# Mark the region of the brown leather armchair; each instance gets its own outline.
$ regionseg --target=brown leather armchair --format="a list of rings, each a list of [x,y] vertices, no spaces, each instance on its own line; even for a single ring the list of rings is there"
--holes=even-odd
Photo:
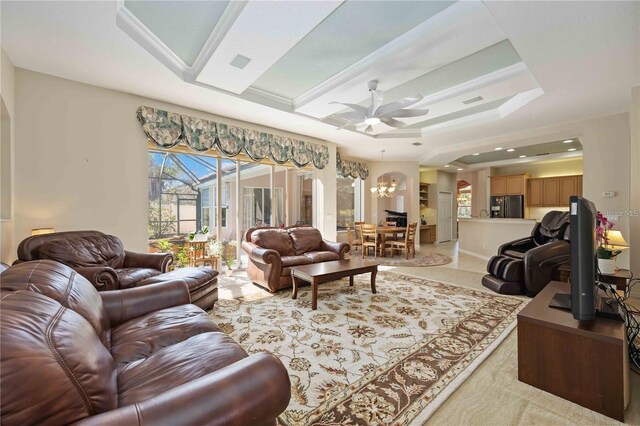
[[[45,259],[57,261],[71,267],[87,279],[99,290],[111,290],[134,287],[141,281],[165,273],[173,260],[173,255],[169,253],[136,253],[125,250],[120,238],[97,231],[72,231],[32,236],[27,238],[20,243],[17,250],[18,259],[14,264],[27,261]]]
[[[542,290],[551,280],[554,273],[558,267],[570,261],[569,224],[569,212],[551,211],[546,214],[540,222],[535,225],[530,236],[508,242],[499,247],[497,256],[492,257],[488,262],[487,269],[488,274],[483,277],[482,282],[484,286],[502,294],[525,294],[532,297]]]
[[[333,242],[323,239],[321,233],[315,228],[308,226],[293,226],[288,228],[259,227],[247,230],[242,246],[249,258],[249,263],[247,267],[247,274],[252,281],[272,292],[285,288],[292,287],[292,283],[290,267],[295,266],[344,259],[350,248],[349,244]]]
[[[287,408],[290,397],[290,381],[286,369],[277,357],[266,353],[250,356],[235,342],[218,328],[203,310],[189,303],[187,284],[182,281],[170,281],[130,289],[99,292],[85,279],[60,263],[45,260],[20,263],[10,268],[0,275],[0,406],[3,425],[56,424],[93,425],[248,425],[275,424],[275,418]]]

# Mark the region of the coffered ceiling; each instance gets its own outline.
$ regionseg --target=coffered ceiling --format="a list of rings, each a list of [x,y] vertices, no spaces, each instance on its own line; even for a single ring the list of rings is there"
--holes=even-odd
[[[484,5],[479,2],[423,1],[337,1],[318,2],[153,2],[126,1],[118,6],[117,18],[118,26],[184,81],[217,91],[233,93],[239,97],[310,118],[371,137],[420,137],[422,128],[462,125],[470,119],[497,120],[523,106],[543,93],[524,63]],[[385,104],[418,94],[425,97],[411,108],[429,109],[428,115],[401,119],[405,126],[392,127],[383,123],[376,124],[367,132],[356,124],[333,115],[350,110],[335,102],[368,105],[371,99],[366,85],[369,80],[378,80]],[[189,16],[194,16],[193,24],[187,23]]]
[[[386,149],[386,160],[416,160],[425,165],[441,165],[477,151],[492,151],[495,136],[628,111],[630,88],[640,84],[640,2],[446,1],[205,1],[1,1],[1,45],[16,66],[69,79],[173,103],[216,114],[331,141],[339,145],[344,156],[376,160],[381,149]],[[333,114],[350,111],[335,101],[368,106],[371,101],[366,82],[377,79],[385,104],[420,93],[423,99],[409,108],[428,109],[427,115],[399,119],[407,124],[400,129],[377,123],[370,133],[347,123]]]

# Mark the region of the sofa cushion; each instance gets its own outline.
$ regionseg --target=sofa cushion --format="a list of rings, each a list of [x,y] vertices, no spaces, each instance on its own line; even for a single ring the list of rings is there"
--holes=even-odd
[[[253,232],[251,236],[251,241],[262,248],[275,250],[282,256],[288,256],[296,254],[291,237],[286,229],[276,229],[270,228],[268,229],[259,229]]]
[[[296,255],[292,256],[285,256],[281,257],[281,264],[283,268],[286,267],[304,265],[313,263],[312,259],[304,255]]]
[[[337,253],[329,251],[312,251],[304,254],[304,256],[312,260],[313,263],[317,263],[322,262],[339,260],[341,258]]]
[[[181,305],[152,312],[128,321],[114,328],[111,334],[112,343],[111,352],[120,369],[125,368],[128,364],[148,357],[154,353],[166,347],[186,340],[198,334],[220,330],[210,319],[203,310],[194,305]]]
[[[17,264],[3,272],[0,281],[0,290],[5,291],[29,291],[42,294],[58,302],[63,306],[72,310],[79,314],[91,325],[105,347],[110,347],[110,323],[103,305],[102,299],[93,285],[82,276],[67,266],[60,263],[48,260],[41,260]]]
[[[123,268],[121,269],[117,269],[116,272],[118,276],[119,284],[119,288],[128,288],[133,286],[144,279],[160,275],[161,272],[155,269],[147,268]]]
[[[119,406],[138,403],[181,385],[190,382],[241,360],[248,356],[246,352],[228,336],[221,332],[210,332],[197,335],[159,350],[148,357],[129,364],[118,373],[119,393]]]
[[[190,292],[193,292],[204,286],[209,284],[211,281],[216,279],[219,272],[209,267],[198,268],[200,267],[186,267],[184,268],[179,268],[163,274],[158,274],[150,278],[145,279],[137,284],[136,286],[145,285],[174,280],[182,280],[186,282]]]
[[[74,267],[99,266],[97,265],[108,266],[116,269],[122,267],[125,255],[124,248],[122,243],[118,237],[102,234],[101,235],[89,236],[51,240],[45,242],[38,248],[39,258],[53,260]]]
[[[300,255],[312,251],[318,251],[322,250],[322,246],[323,240],[320,231],[312,227],[295,227],[288,230],[292,240],[295,254]]]
[[[0,381],[0,392],[2,396],[2,424],[69,424],[87,417],[117,408],[117,378],[114,360],[89,323],[77,313],[45,295],[29,291],[16,291],[10,293],[4,292],[0,307],[0,326],[2,362]]]

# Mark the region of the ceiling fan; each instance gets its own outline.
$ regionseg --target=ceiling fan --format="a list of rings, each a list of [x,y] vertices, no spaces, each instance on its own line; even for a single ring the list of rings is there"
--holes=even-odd
[[[388,126],[396,128],[402,128],[408,124],[394,118],[418,117],[428,113],[429,109],[404,109],[422,100],[423,96],[419,94],[401,99],[397,101],[382,106],[383,96],[383,92],[377,89],[378,84],[377,80],[368,81],[368,88],[371,93],[371,105],[366,107],[356,104],[337,102],[332,102],[332,104],[340,104],[352,109],[352,111],[334,114],[336,116],[348,122],[339,128],[341,129],[353,124],[358,130],[362,130],[362,126],[366,126],[364,129],[365,133],[373,133],[373,126],[382,122]]]

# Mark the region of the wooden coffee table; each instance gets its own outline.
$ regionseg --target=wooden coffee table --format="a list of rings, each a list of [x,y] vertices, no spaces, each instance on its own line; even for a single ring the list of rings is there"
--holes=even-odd
[[[317,310],[317,302],[318,284],[339,279],[345,277],[349,276],[349,285],[353,286],[353,279],[354,275],[366,273],[371,273],[371,287],[372,293],[376,294],[375,279],[377,273],[378,263],[371,262],[358,259],[348,259],[296,266],[290,266],[293,285],[292,299],[297,299],[298,284],[298,280],[306,281],[310,283],[312,288],[312,310]]]

